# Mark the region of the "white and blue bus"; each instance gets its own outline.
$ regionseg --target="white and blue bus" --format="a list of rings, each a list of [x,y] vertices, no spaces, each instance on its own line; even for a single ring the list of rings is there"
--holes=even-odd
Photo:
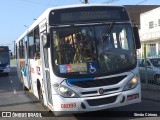
[[[9,47],[7,46],[0,46],[0,73],[4,73],[8,75],[10,72],[10,56]]]
[[[83,5],[77,5],[57,7],[47,9],[28,29],[28,30],[21,35],[16,42],[17,66],[18,75],[24,86],[24,89],[30,89],[36,97],[40,99],[42,103],[55,113],[56,115],[65,114],[76,112],[83,112],[99,110],[132,104],[141,102],[141,86],[138,68],[137,65],[137,60],[136,49],[140,49],[140,43],[138,29],[132,25],[132,24],[127,11],[124,6],[95,5],[87,4]]]

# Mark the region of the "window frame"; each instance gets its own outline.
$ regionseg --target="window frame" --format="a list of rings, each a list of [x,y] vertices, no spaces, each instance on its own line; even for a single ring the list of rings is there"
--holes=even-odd
[[[154,27],[154,21],[150,21],[149,24],[149,29],[155,28]]]

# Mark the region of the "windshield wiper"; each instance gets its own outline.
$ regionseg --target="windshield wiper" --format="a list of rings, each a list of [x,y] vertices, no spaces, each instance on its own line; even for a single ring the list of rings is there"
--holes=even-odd
[[[104,41],[107,40],[112,29],[114,24],[114,22],[112,22],[107,30],[106,34],[102,37],[102,42],[106,42]]]

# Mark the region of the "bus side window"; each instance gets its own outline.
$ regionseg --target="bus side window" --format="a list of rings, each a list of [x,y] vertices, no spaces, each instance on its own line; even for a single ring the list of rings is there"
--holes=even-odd
[[[32,59],[34,58],[34,44],[33,31],[29,34],[29,45],[28,43],[29,49],[29,58]]]
[[[39,31],[39,27],[37,27],[34,31],[34,36],[35,46],[34,57],[35,59],[39,59],[40,57],[40,40]]]
[[[20,55],[20,42],[18,42],[18,54],[19,58],[21,58]]]
[[[19,58],[19,41],[16,45],[16,58],[20,59]]]

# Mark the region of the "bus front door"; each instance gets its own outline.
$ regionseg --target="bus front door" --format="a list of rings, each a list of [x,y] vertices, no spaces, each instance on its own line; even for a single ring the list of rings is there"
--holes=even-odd
[[[52,106],[53,105],[52,98],[51,87],[50,72],[49,67],[48,52],[48,48],[46,47],[44,47],[44,43],[45,45],[44,41],[46,41],[47,37],[46,39],[47,35],[46,37],[46,31],[42,32],[40,36],[41,36],[41,48],[44,48],[42,49],[41,49],[42,63],[43,77],[43,81],[42,81],[44,84],[47,102],[48,104]]]
[[[30,74],[31,74],[29,69],[31,69],[29,67],[30,63],[29,65],[28,51],[28,41],[26,41],[25,44],[25,59],[24,72],[24,78],[25,76],[24,80],[25,78],[23,85],[24,83],[29,90],[31,87]]]

